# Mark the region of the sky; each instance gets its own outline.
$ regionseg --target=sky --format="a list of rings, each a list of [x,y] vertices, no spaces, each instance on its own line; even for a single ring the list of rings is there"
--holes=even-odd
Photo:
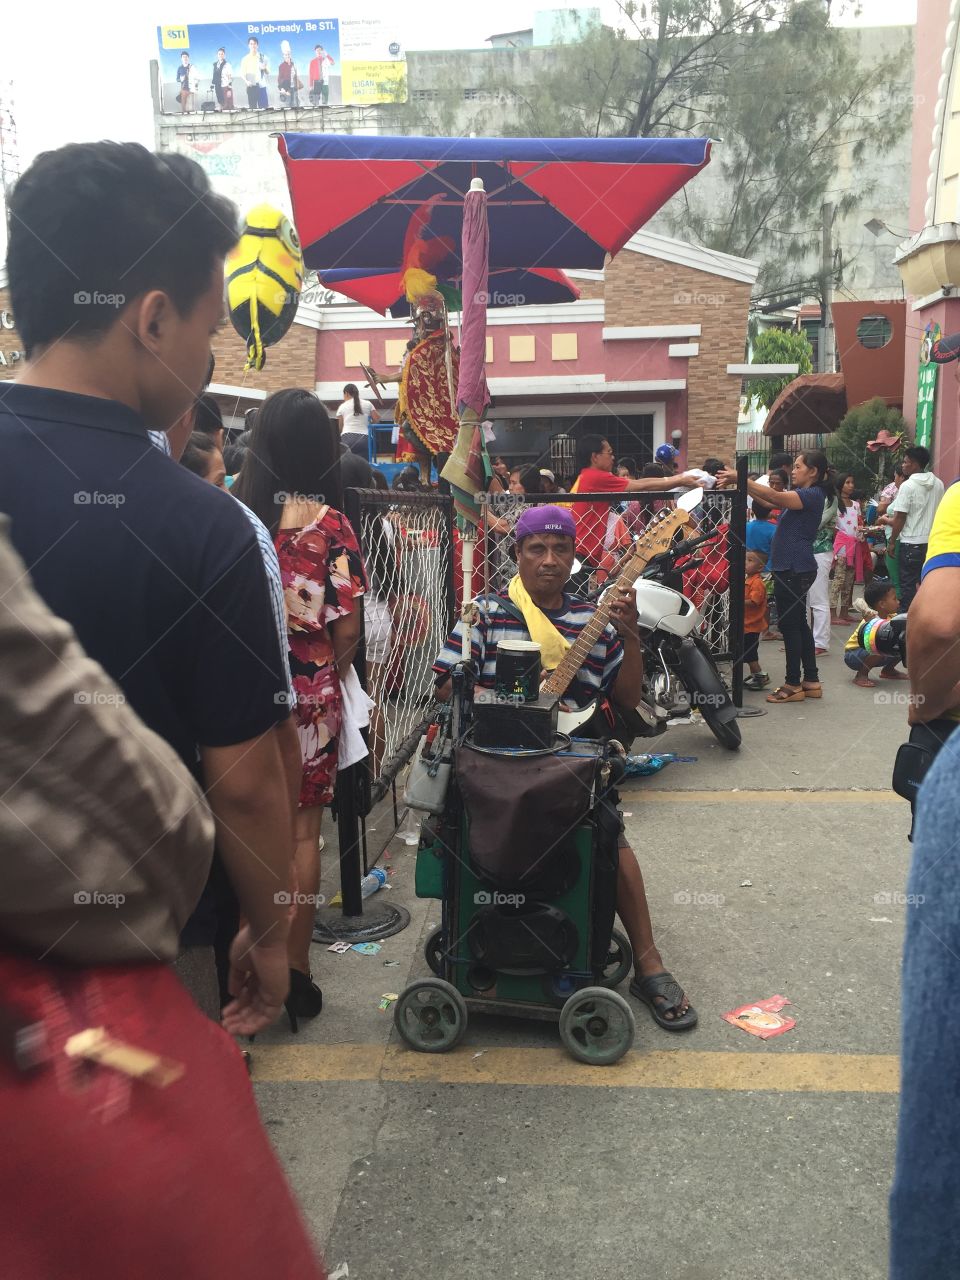
[[[45,0],[39,8],[29,4],[5,5],[0,53],[0,84],[13,76],[21,165],[39,152],[72,141],[87,141],[105,137],[154,144],[148,64],[156,54],[156,25],[172,21],[209,22],[304,17],[304,6],[273,0],[259,8],[255,0],[196,0],[172,11],[138,0],[85,0],[81,30],[97,33],[94,39],[73,44],[69,51],[58,38],[56,56],[47,33],[78,32],[76,0]],[[407,49],[482,48],[491,34],[531,26],[535,9],[587,7],[589,2],[508,0],[485,0],[484,5],[407,5],[401,34]],[[834,0],[834,14],[842,25],[888,25],[915,21],[916,0],[861,0],[858,14],[835,15],[838,1]],[[66,71],[65,77],[31,74],[17,78],[17,67],[35,67],[35,58],[54,58]],[[364,15],[396,17],[398,0],[364,0]],[[617,0],[593,0],[606,23],[617,25]],[[353,4],[332,4],[328,16],[354,12]]]

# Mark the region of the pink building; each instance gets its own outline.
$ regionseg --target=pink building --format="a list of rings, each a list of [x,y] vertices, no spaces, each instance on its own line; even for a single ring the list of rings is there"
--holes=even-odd
[[[958,57],[958,22],[960,18],[960,0],[919,0],[915,44],[914,108],[910,200],[910,237],[899,245],[895,257],[908,293],[903,408],[910,425],[917,425],[919,367],[924,336],[938,326],[944,336],[960,331],[960,61]],[[958,393],[959,365],[949,364],[939,369],[933,410],[931,447],[936,472],[947,483],[960,474],[960,397]]]

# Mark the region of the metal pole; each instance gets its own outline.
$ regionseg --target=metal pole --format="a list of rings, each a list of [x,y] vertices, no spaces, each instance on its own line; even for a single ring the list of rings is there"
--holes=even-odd
[[[748,457],[742,456],[737,459],[737,487],[732,495],[728,557],[730,598],[729,603],[730,633],[732,662],[732,695],[734,703],[740,709],[743,705],[743,667],[742,660],[744,637],[744,603],[746,512]]]
[[[824,373],[834,373],[836,368],[834,333],[832,318],[833,284],[833,256],[832,233],[835,210],[833,203],[825,203],[822,207],[821,307],[821,332],[820,371]]]
[[[338,774],[336,786],[340,875],[342,902],[342,915],[357,916],[363,913],[361,883],[363,873],[360,836],[360,806],[358,802],[359,769],[368,767],[364,765],[352,765]],[[344,489],[344,501],[345,513],[360,541],[362,528],[360,496],[357,490]],[[361,632],[354,664],[363,688],[366,688],[364,652],[363,612],[359,609]]]

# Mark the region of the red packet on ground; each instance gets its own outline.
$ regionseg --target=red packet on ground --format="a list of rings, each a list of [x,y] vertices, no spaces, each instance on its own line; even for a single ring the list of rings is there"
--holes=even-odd
[[[796,1020],[779,1012],[791,1002],[785,997],[777,995],[772,997],[745,1005],[721,1015],[723,1019],[732,1025],[740,1028],[752,1035],[765,1039],[781,1034],[793,1028],[796,1024]]]

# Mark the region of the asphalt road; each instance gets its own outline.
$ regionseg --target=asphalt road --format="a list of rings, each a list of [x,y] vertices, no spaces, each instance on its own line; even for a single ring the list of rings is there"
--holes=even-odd
[[[323,1014],[294,1037],[283,1027],[258,1037],[254,1050],[254,1084],[263,1116],[330,1271],[357,1280],[567,1276],[667,1280],[870,1280],[886,1275],[886,1212],[897,1112],[898,992],[908,848],[909,809],[887,789],[894,755],[904,735],[906,685],[883,683],[873,692],[854,687],[839,655],[846,632],[835,628],[834,654],[823,661],[824,700],[769,708],[760,694],[745,695],[769,714],[742,721],[744,747],[734,755],[716,746],[704,725],[672,729],[657,745],[698,759],[631,784],[622,791],[627,830],[644,872],[658,945],[700,1013],[699,1027],[682,1037],[659,1030],[638,1003],[635,1049],[613,1068],[585,1068],[560,1049],[555,1025],[474,1016],[464,1042],[449,1056],[418,1055],[404,1049],[378,999],[427,971],[419,948],[440,907],[413,896],[413,850],[394,844],[391,896],[411,909],[412,924],[374,955],[315,953],[315,971],[326,1001]],[[788,997],[797,1026],[763,1042],[722,1021],[721,1012],[776,993]],[[763,662],[776,677],[783,659],[776,644],[763,645]]]

